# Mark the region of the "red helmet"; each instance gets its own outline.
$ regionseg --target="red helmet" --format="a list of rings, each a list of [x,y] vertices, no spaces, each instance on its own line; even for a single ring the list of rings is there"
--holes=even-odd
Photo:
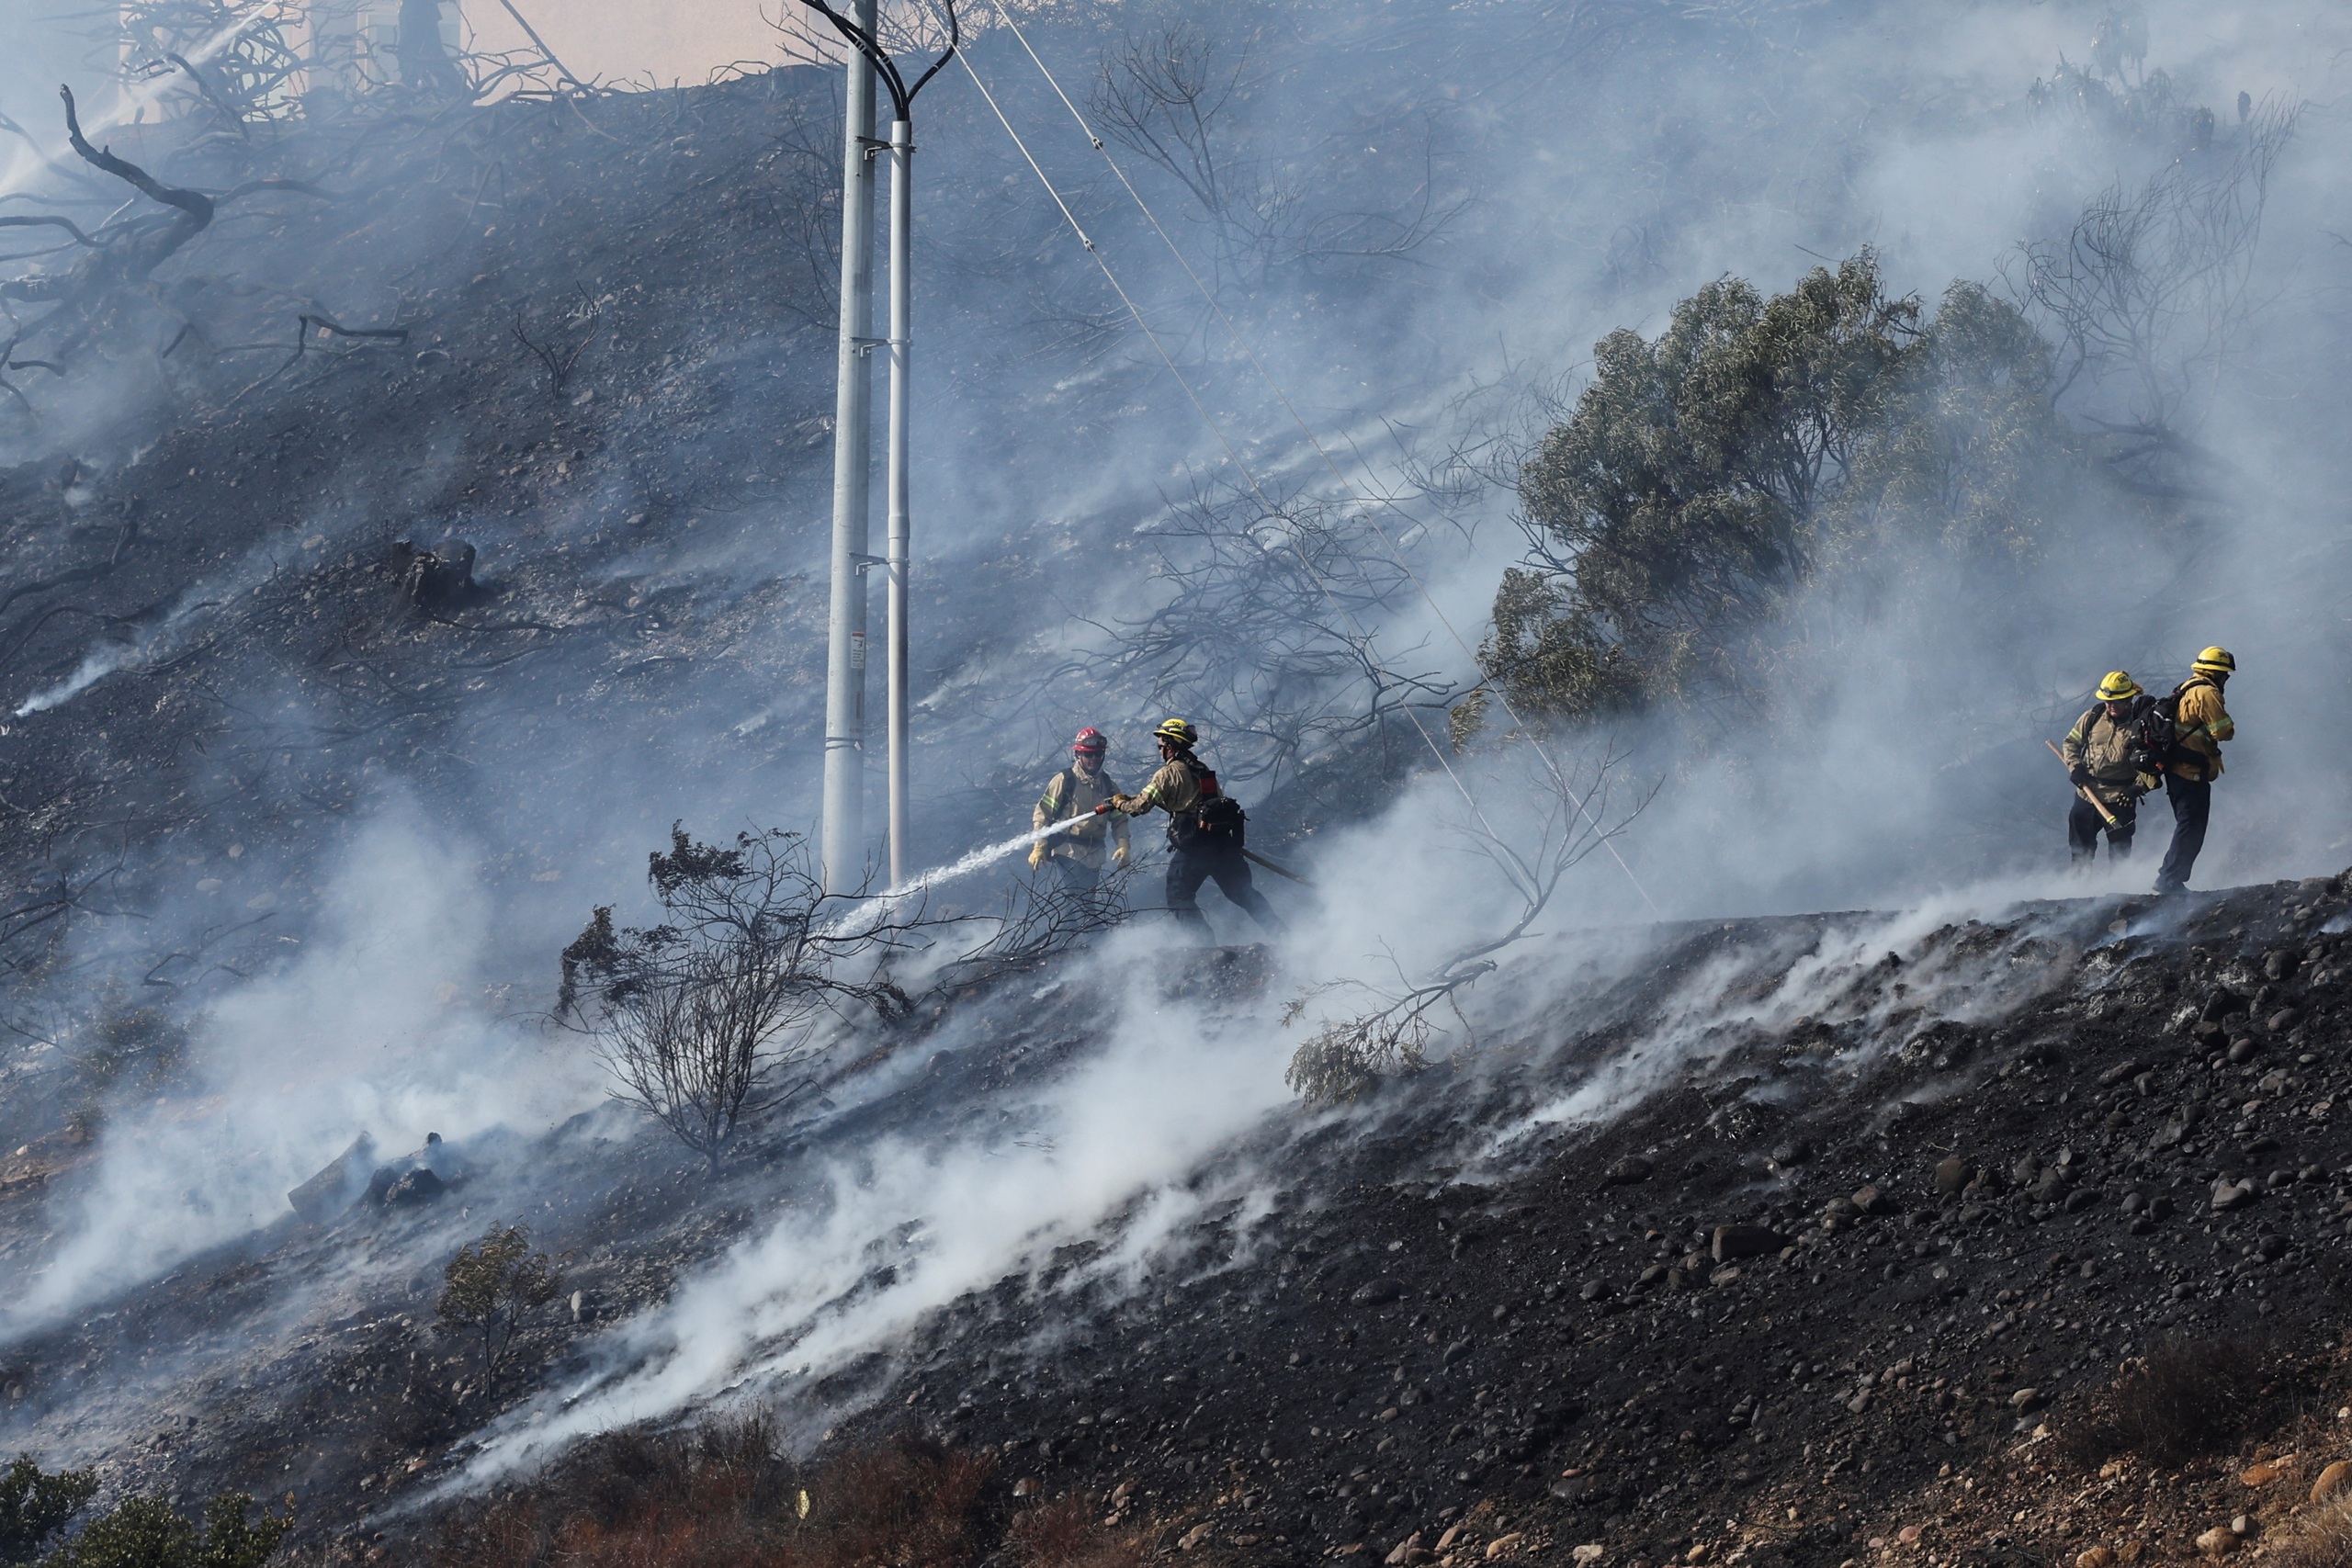
[[[1090,753],[1099,755],[1107,752],[1107,740],[1099,729],[1091,726],[1080,730],[1074,740],[1072,749],[1075,753]]]

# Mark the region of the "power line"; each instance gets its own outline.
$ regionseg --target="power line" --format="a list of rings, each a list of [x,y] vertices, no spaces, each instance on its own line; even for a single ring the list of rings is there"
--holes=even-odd
[[[1340,434],[1366,473],[1367,484],[1359,491],[1351,487],[1324,444],[1302,415],[1281,383],[1274,378],[1249,339],[1227,311],[1083,115],[1031,44],[1010,9],[1002,17],[1020,44],[1171,254],[1320,458],[1343,494],[1353,493],[1359,501],[1389,507],[1409,523],[1419,524],[1377,485],[1370,483],[1372,466],[1350,434]],[[1363,520],[1380,540],[1474,669],[1479,668],[1476,656],[1413,567],[1408,556],[1374,520],[1366,515]],[[1565,795],[1571,795],[1558,763],[1498,685],[1493,693],[1505,712],[1529,740]],[[1662,912],[1600,826],[1583,797],[1577,797],[1578,809],[1654,915]]]
[[[1055,202],[1143,334],[1215,435],[1226,456],[1269,513],[1280,513],[1219,423],[1177,365],[1100,250],[1012,125],[966,53],[957,57],[997,118]],[[1479,822],[1499,845],[1503,840],[1419,716],[1408,704],[1401,708]],[[1336,614],[1346,622],[1369,651],[1375,640],[1330,589],[1294,536],[1284,535],[1308,577]]]

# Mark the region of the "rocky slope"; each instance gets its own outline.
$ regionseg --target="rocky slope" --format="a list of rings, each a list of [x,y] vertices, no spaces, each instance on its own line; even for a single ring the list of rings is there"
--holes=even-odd
[[[1936,1563],[2046,1562],[2102,1547],[2128,1561],[2175,1561],[2217,1528],[2234,1541],[2289,1529],[2327,1461],[2352,1456],[2352,1367],[2340,1337],[2352,1280],[2352,1156],[2339,1103],[2352,1091],[2352,890],[2339,878],[2176,898],[2041,905],[1944,924],[1848,915],[1667,929],[1589,974],[1539,1021],[1339,1113],[1280,1115],[1196,1177],[1220,1198],[1196,1227],[1136,1250],[1119,1227],[1036,1258],[863,1354],[769,1392],[791,1438],[822,1460],[913,1429],[989,1460],[1007,1504],[1074,1496],[1149,1548],[1268,1564],[1334,1557],[1842,1562],[1898,1551]],[[870,1062],[835,1084],[842,1107],[774,1135],[716,1190],[608,1120],[588,1118],[534,1145],[471,1151],[481,1170],[435,1206],[280,1227],[7,1354],[11,1427],[50,1438],[137,1430],[106,1445],[102,1471],[117,1490],[297,1492],[308,1539],[401,1549],[457,1503],[429,1488],[458,1472],[499,1415],[614,1363],[613,1321],[649,1308],[804,1186],[824,1156],[890,1127],[989,1119],[1003,1089],[1084,1060],[1097,1005],[987,997],[993,1037],[887,1083]],[[388,1277],[370,1259],[444,1258],[490,1213],[524,1213],[581,1292],[504,1377],[486,1383],[469,1342],[432,1325],[430,1263]],[[2173,1447],[2132,1428],[2133,1368],[2193,1383]],[[28,1224],[34,1181],[68,1179],[43,1145],[9,1161],[6,1221]],[[277,1281],[329,1280],[293,1323]]]

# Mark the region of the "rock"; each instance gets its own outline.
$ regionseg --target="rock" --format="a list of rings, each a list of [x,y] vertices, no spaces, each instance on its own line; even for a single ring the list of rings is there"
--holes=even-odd
[[[2238,1537],[2225,1527],[2214,1527],[2197,1536],[2195,1543],[2199,1552],[2210,1557],[2219,1557],[2233,1551],[2238,1544]]]
[[[2075,1568],[2110,1568],[2116,1560],[2115,1551],[2104,1546],[2098,1546],[2084,1551],[2075,1559]]]
[[[1593,1302],[1600,1299],[1608,1293],[1608,1288],[1603,1281],[1597,1280],[1588,1280],[1579,1289],[1579,1298],[1586,1302]]]
[[[2303,1010],[2290,1007],[2272,1013],[2266,1021],[2266,1030],[2273,1035],[2286,1033],[2302,1021],[2304,1017]]]
[[[2257,1042],[2251,1037],[2240,1037],[2230,1043],[2227,1054],[2228,1059],[2233,1063],[2241,1064],[2250,1059],[2258,1053],[2260,1047]]]
[[[1440,1537],[1434,1549],[1436,1552],[1442,1554],[1450,1550],[1461,1535],[1465,1527],[1464,1523],[1458,1522],[1448,1527]]]
[[[2268,1485],[2286,1472],[2287,1462],[2283,1461],[2267,1461],[2256,1464],[2242,1472],[2239,1476],[2241,1483],[2252,1489]]]
[[[2104,1201],[2104,1193],[2098,1189],[2085,1188],[2075,1191],[2066,1197],[2063,1206],[2065,1213],[2077,1213],[2098,1205]]]
[[[1348,1299],[1351,1303],[1360,1305],[1379,1304],[1396,1301],[1402,1294],[1401,1285],[1393,1278],[1384,1277],[1367,1282],[1355,1290]]]
[[[2211,1208],[2217,1213],[2233,1212],[2248,1206],[2256,1199],[2257,1190],[2253,1182],[2235,1182],[2225,1177],[2215,1183],[2211,1201]]]
[[[1778,1145],[1770,1153],[1770,1157],[1773,1164],[1784,1167],[1799,1165],[1809,1161],[1814,1152],[1809,1144],[1802,1140],[1794,1140]]]
[[[1718,1227],[1713,1232],[1711,1249],[1713,1259],[1718,1263],[1774,1254],[1792,1245],[1791,1239],[1768,1227],[1758,1225],[1726,1225]]]
[[[2012,1409],[2023,1414],[2038,1409],[2044,1403],[2041,1393],[2038,1388],[2028,1387],[2017,1390],[2009,1397],[2008,1403]]]
[[[1603,1179],[1607,1185],[1628,1185],[1648,1180],[1654,1173],[1654,1166],[1650,1160],[1637,1156],[1629,1156],[1611,1164],[1604,1173]]]
[[[1972,1168],[1966,1160],[1955,1156],[1945,1158],[1935,1167],[1934,1179],[1935,1190],[1939,1198],[1956,1197],[1964,1190],[1972,1178]]]
[[[1573,1549],[1571,1558],[1575,1563],[1587,1564],[1598,1562],[1606,1556],[1606,1547],[1599,1543],[1584,1543]]]
[[[1908,1545],[1916,1544],[1923,1533],[1922,1527],[1916,1525],[1908,1525],[1901,1529],[1897,1533],[1897,1540],[1900,1544]]]
[[[1853,1194],[1850,1200],[1858,1213],[1865,1215],[1877,1216],[1895,1213],[1897,1206],[1892,1198],[1875,1185],[1864,1187]]]
[[[2143,1070],[2143,1064],[2136,1060],[2128,1059],[2110,1067],[2099,1075],[2098,1081],[2101,1087],[2111,1087],[2135,1076]]]
[[[1012,1495],[1016,1498],[1024,1498],[1038,1495],[1042,1490],[1042,1483],[1037,1477],[1024,1477],[1015,1482]]]
[[[2352,1493],[2352,1463],[2339,1460],[2330,1463],[2321,1471],[2311,1490],[2310,1500],[2316,1503]]]
[[[1483,1556],[1488,1561],[1494,1561],[1514,1555],[1524,1540],[1523,1532],[1513,1531],[1499,1537],[1489,1542]]]
[[[429,1168],[420,1167],[402,1175],[388,1188],[381,1201],[386,1208],[416,1207],[430,1203],[442,1197],[447,1190],[447,1184]]]
[[[1399,1543],[1383,1559],[1388,1568],[1404,1568],[1414,1561],[1415,1554],[1419,1553],[1425,1559],[1429,1554],[1421,1551],[1422,1535],[1416,1532]]]
[[[1194,1526],[1184,1533],[1178,1540],[1177,1547],[1179,1551],[1190,1551],[1209,1538],[1213,1527],[1206,1521]]]
[[[364,1131],[336,1158],[287,1195],[290,1205],[306,1223],[321,1224],[343,1213],[368,1190],[375,1146],[371,1136]]]
[[[2264,972],[2267,978],[2274,982],[2283,981],[2291,977],[2300,967],[2301,954],[2292,949],[2278,949],[2267,954],[2264,961]]]

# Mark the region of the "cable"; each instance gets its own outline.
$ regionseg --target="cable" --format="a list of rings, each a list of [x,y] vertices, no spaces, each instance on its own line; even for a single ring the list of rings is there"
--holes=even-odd
[[[1182,250],[1029,41],[1009,8],[1002,17],[1020,44],[1210,308],[1326,466],[1344,494],[1353,493],[1359,501],[1389,507],[1410,523],[1420,525],[1393,499],[1369,484],[1360,491],[1351,487],[1327,448]],[[1363,522],[1378,537],[1475,670],[1478,659],[1395,541],[1369,516]],[[1498,685],[1494,694],[1510,719],[1528,738],[1563,794],[1569,794],[1560,766]],[[1654,915],[1663,913],[1606,834],[1582,797],[1577,797],[1578,809]],[[1369,479],[1373,467],[1351,436],[1340,433]]]
[[[1138,327],[1215,436],[1229,460],[1270,514],[1279,513],[1214,415],[1173,360],[1102,254],[1006,116],[971,62],[967,52],[958,58],[996,118],[1046,188]],[[1498,844],[1504,841],[1420,718],[1408,705],[1402,709],[1480,824]],[[1295,537],[1288,541],[1317,590],[1370,650],[1375,640],[1334,593]]]

